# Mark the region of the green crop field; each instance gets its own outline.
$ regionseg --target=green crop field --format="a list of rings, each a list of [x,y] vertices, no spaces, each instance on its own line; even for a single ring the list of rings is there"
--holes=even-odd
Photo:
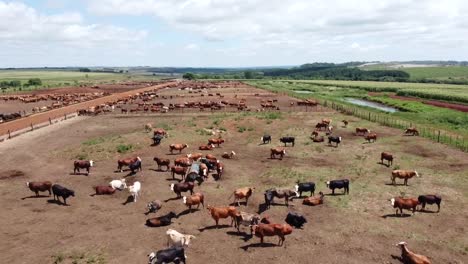
[[[441,80],[448,81],[446,80],[459,81],[468,81],[468,67],[464,66],[438,66],[416,67],[398,67],[394,64],[377,64],[373,65],[368,65],[360,68],[366,70],[400,70],[406,72],[410,75],[410,80],[414,81],[423,80]]]

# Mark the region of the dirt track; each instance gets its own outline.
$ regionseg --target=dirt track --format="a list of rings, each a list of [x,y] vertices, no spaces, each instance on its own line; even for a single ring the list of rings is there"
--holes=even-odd
[[[11,132],[20,130],[28,127],[32,124],[40,124],[46,122],[50,119],[55,119],[59,117],[76,112],[80,109],[86,109],[90,107],[109,102],[115,101],[137,93],[151,90],[164,88],[168,85],[173,84],[173,82],[170,82],[162,84],[143,88],[141,88],[130,91],[114,94],[93,100],[88,101],[64,107],[37,114],[16,120],[0,124],[0,136],[7,134],[9,130]]]

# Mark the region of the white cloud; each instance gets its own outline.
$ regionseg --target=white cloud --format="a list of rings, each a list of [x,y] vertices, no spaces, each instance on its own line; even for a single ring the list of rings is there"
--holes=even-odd
[[[195,50],[199,50],[201,48],[196,44],[192,43],[187,45],[183,48],[187,50],[193,50],[191,51]]]

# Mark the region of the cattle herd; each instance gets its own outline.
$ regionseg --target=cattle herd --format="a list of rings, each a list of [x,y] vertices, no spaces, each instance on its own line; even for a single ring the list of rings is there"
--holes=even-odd
[[[234,190],[226,196],[229,200],[235,197],[231,204],[213,206],[208,202],[215,202],[198,189],[211,176],[218,181],[222,180],[225,166],[219,158],[209,153],[187,153],[188,145],[179,141],[169,145],[169,152],[179,156],[173,160],[157,157],[153,158],[157,171],[168,171],[177,182],[167,187],[176,195],[172,199],[181,199],[180,210],[188,209],[189,213],[196,213],[195,208],[203,208],[208,211],[216,226],[224,219],[231,219],[230,224],[240,233],[241,228],[248,228],[251,236],[257,236],[263,245],[265,237],[278,236],[278,246],[285,244],[286,236],[291,234],[294,229],[300,229],[307,224],[307,218],[296,212],[285,212],[284,220],[274,219],[260,213],[246,212],[242,210],[242,205],[247,206],[249,200],[257,191],[259,187],[248,186]],[[324,204],[325,193],[329,192],[333,198],[336,189],[342,189],[342,195],[349,195],[351,183],[349,179],[330,179],[325,183],[329,191],[313,182],[290,182],[291,188],[268,188],[263,191],[263,209],[267,210],[276,204],[274,198],[283,200],[286,206],[295,199],[302,199],[302,205],[317,206]],[[195,236],[181,233],[172,228],[166,231],[167,239],[167,248],[148,254],[149,263],[186,263],[188,247]],[[414,215],[419,205],[423,211],[426,205],[436,204],[439,212],[442,198],[435,194],[425,194],[415,198],[395,197],[390,199],[391,206],[396,209],[396,214],[403,214],[403,209],[410,210]],[[138,202],[142,187],[141,182],[137,181],[127,187],[126,178],[113,180],[105,185],[91,186],[97,195],[111,195],[118,191],[128,190],[133,202]],[[62,203],[59,198],[63,198],[63,204],[67,205],[67,199],[76,195],[72,189],[47,181],[42,182],[28,182],[27,187],[37,195],[41,192],[48,192],[58,203]],[[343,142],[342,136],[335,134],[331,119],[324,118],[316,125],[311,137],[313,142],[324,142],[324,136],[328,137],[328,144],[337,147]],[[287,155],[286,148],[292,153],[297,142],[294,136],[282,136],[275,139],[272,135],[266,134],[261,138],[261,144],[270,144],[276,140],[285,146],[271,148],[269,158],[281,160]],[[139,156],[117,159],[117,172],[129,171],[131,176],[142,171],[144,161]],[[172,211],[166,214],[141,220],[149,227],[171,226],[172,219],[180,217]],[[411,252],[403,241],[396,245],[402,248],[402,258],[411,263],[430,263],[427,257]],[[402,179],[405,186],[410,178],[420,176],[416,170],[399,170],[391,171],[391,184],[396,185],[396,179]],[[219,147],[226,142],[221,136],[208,139],[197,147],[201,151],[209,151]],[[89,175],[94,165],[92,160],[78,160],[73,162],[73,170],[75,174],[83,170]],[[152,128],[151,124],[147,124],[144,129],[153,130],[153,138],[157,146],[169,134],[162,128]],[[369,142],[375,142],[378,135],[365,128],[356,128],[355,135],[362,136]],[[148,201],[146,215],[157,214],[164,204],[161,200]],[[389,166],[393,164],[394,156],[387,152],[382,152],[380,158],[381,164]],[[164,106],[148,105],[143,103],[141,107],[142,111],[165,110]],[[223,154],[220,158],[236,160],[236,151],[230,151]],[[157,97],[151,92],[136,96],[141,99]],[[418,136],[416,128],[408,128],[405,133]],[[179,87],[179,89],[190,89],[193,93],[200,89],[192,85],[191,88]],[[166,109],[188,107],[189,103],[177,106],[173,105]],[[270,107],[274,102],[262,102],[262,107]],[[348,121],[343,120],[344,128],[348,126]],[[135,111],[128,109],[131,113],[139,111],[139,105]],[[314,104],[310,100],[301,104]],[[201,83],[200,88],[207,86]],[[127,98],[134,101],[136,98]],[[318,195],[314,195],[318,189]],[[304,193],[309,195],[304,197]]]

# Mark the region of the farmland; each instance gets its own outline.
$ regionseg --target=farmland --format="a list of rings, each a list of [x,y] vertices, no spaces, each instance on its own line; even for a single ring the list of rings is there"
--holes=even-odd
[[[10,263],[143,263],[151,251],[164,248],[166,244],[165,231],[169,228],[197,236],[185,253],[191,263],[262,263],[283,262],[308,263],[312,254],[316,263],[400,263],[395,257],[401,253],[393,244],[405,239],[412,249],[430,257],[434,263],[466,263],[468,239],[463,235],[467,218],[468,184],[466,177],[468,154],[440,144],[432,144],[425,138],[402,136],[401,130],[383,126],[339,113],[322,106],[308,108],[292,105],[297,99],[243,85],[216,85],[203,93],[191,93],[187,90],[167,89],[158,91],[153,101],[176,104],[185,101],[206,101],[215,99],[206,95],[219,93],[227,101],[244,100],[251,111],[238,111],[235,107],[214,111],[201,111],[195,108],[177,109],[164,113],[144,113],[122,114],[118,111],[93,117],[81,116],[0,143],[3,165],[0,171],[0,202],[4,213],[0,225],[9,227],[1,232],[10,239],[0,241],[4,261]],[[204,208],[190,214],[168,186],[173,182],[169,172],[156,171],[154,156],[172,159],[180,155],[169,155],[168,146],[172,143],[185,143],[190,146],[183,154],[194,152],[211,137],[206,131],[219,129],[226,143],[209,152],[219,157],[222,153],[234,150],[237,154],[234,159],[221,159],[226,168],[222,179],[210,178],[194,190],[205,194],[205,205],[226,205],[233,201],[228,197],[235,188],[254,185],[256,189],[248,205],[241,205],[240,211],[261,212],[281,223],[288,211],[301,213],[309,220],[303,229],[296,229],[286,237],[285,247],[276,247],[277,238],[267,237],[265,246],[260,245],[257,237],[250,238],[248,227],[242,227],[240,235],[229,224],[230,220],[222,219],[220,229],[213,227],[214,222]],[[326,193],[324,205],[313,207],[302,205],[301,199],[294,199],[287,208],[282,199],[275,200],[278,204],[263,212],[263,191],[272,187],[292,188],[296,181],[315,181],[318,190]],[[131,202],[127,189],[110,196],[91,196],[93,186],[107,184],[110,180],[123,178],[127,173],[115,172],[117,158],[140,156],[143,161],[143,171],[127,178],[129,185],[136,180],[142,182],[142,195],[136,203]],[[443,198],[441,213],[418,213],[396,218],[388,199],[395,196],[415,196],[427,193],[439,193]],[[48,180],[74,189],[77,195],[67,200],[71,206],[59,206],[50,197],[28,198],[33,194],[26,188],[24,181]],[[321,143],[313,143],[309,137],[311,130],[323,118],[331,118],[335,126],[335,133],[343,137],[343,143],[337,148]],[[146,219],[156,214],[145,215],[147,202],[156,199],[163,201],[163,207],[157,216],[173,211],[179,215],[169,227],[149,228],[144,225]],[[409,186],[389,186],[391,169],[418,169],[422,177],[410,179]],[[296,136],[296,146],[287,148],[288,153],[283,160],[269,158],[269,148],[279,145],[278,137],[285,135]],[[351,183],[350,194],[331,196],[325,181],[347,177]],[[89,176],[72,174],[73,161],[81,157],[97,161]],[[151,133],[144,130],[146,123],[166,129],[170,135],[158,146],[151,146]],[[353,134],[356,127],[366,127],[379,134],[377,143],[366,144],[363,138]],[[390,168],[379,163],[380,151],[395,153],[396,159]],[[257,113],[261,100],[275,100],[280,109]],[[269,132],[273,138],[272,144],[260,145],[260,137]],[[346,129],[338,122],[344,119],[350,120]],[[16,165],[27,160],[27,166]]]
[[[468,82],[468,67],[464,66],[436,66],[414,67],[399,67],[396,65],[376,64],[378,65],[372,65],[361,67],[362,69],[369,70],[394,70],[396,69],[401,70],[410,74],[410,80],[415,81],[427,80],[454,81],[461,81]]]

